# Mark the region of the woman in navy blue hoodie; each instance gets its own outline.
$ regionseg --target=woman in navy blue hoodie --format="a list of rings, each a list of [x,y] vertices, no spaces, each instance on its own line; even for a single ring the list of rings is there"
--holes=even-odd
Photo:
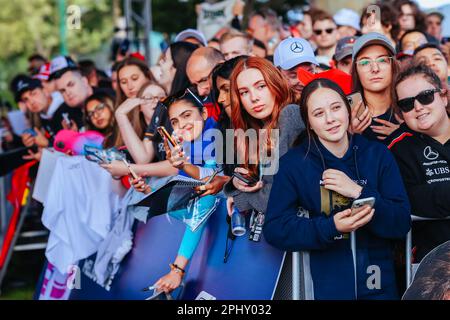
[[[350,107],[342,91],[336,83],[326,79],[317,79],[306,86],[301,97],[302,117],[307,129],[307,134],[299,146],[289,151],[280,161],[280,168],[275,178],[269,201],[264,231],[267,241],[280,249],[290,251],[307,251],[310,255],[303,261],[310,261],[304,270],[305,278],[313,280],[309,285],[315,299],[398,299],[396,286],[391,240],[405,237],[410,227],[410,206],[398,168],[393,157],[383,144],[371,142],[359,135],[348,135]],[[357,212],[353,212],[349,209],[353,200],[374,197],[376,201],[373,209],[367,205]],[[354,262],[349,235],[352,231],[356,231],[356,249]]]

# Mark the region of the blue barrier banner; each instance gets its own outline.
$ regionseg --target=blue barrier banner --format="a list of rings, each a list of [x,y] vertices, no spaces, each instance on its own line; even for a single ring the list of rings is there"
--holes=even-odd
[[[214,214],[208,220],[208,224],[198,247],[189,265],[184,281],[184,288],[173,293],[173,297],[186,300],[203,299],[216,299],[221,300],[236,299],[240,300],[253,299],[267,300],[272,298],[280,272],[284,257],[284,253],[268,245],[263,237],[259,243],[248,240],[248,235],[236,238],[229,253],[228,261],[224,264],[224,258],[228,228],[226,218],[227,214],[225,202],[223,200]],[[79,283],[81,288],[72,290],[70,299],[75,300],[80,299],[85,300],[106,299],[143,300],[151,296],[152,292],[142,292],[143,288],[153,285],[159,278],[169,272],[169,263],[174,262],[186,226],[180,221],[173,219],[168,220],[167,215],[152,217],[146,224],[139,222],[136,227],[133,249],[123,261],[117,274],[110,284],[109,290],[102,287],[93,280],[93,264],[96,255],[79,262],[79,268],[81,275]]]

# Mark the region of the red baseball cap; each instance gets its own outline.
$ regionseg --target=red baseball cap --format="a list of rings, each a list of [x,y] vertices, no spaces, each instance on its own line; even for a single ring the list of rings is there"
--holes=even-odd
[[[42,81],[48,81],[50,76],[50,63],[45,63],[47,64],[42,65],[39,71],[39,73],[33,76],[34,79],[38,79]]]
[[[140,60],[145,62],[146,61],[145,57],[140,53],[138,52],[134,52],[130,54],[130,57],[132,57]]]
[[[332,69],[316,74],[311,73],[301,68],[298,68],[297,73],[298,78],[303,85],[305,86],[315,79],[328,79],[334,82],[339,85],[346,95],[350,94],[352,91],[352,77],[348,74],[340,70],[336,69]]]

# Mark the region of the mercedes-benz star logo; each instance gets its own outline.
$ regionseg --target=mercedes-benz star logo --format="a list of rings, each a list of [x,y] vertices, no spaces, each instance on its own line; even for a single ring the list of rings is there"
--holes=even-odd
[[[301,53],[303,51],[303,47],[301,43],[299,42],[293,42],[290,47],[291,51],[295,53]]]
[[[429,160],[435,160],[439,157],[439,153],[435,151],[429,146],[427,146],[424,150],[424,152],[423,153],[425,158]]]

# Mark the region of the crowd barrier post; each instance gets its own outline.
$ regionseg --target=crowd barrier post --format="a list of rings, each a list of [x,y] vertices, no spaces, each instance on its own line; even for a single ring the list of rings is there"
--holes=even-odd
[[[5,183],[5,179],[2,175],[2,177],[0,177],[0,239],[4,238],[3,237],[4,230],[6,223],[6,196]],[[2,241],[0,241],[1,245]]]
[[[407,235],[406,240],[405,250],[406,250],[405,256],[406,258],[406,288],[409,288],[414,278],[414,273],[412,259],[412,228],[411,228]],[[411,216],[412,222],[423,221],[437,221],[450,220],[450,217],[444,218],[428,218],[412,215]]]
[[[300,268],[300,253],[298,252],[292,252],[292,300],[300,300],[300,294],[301,290],[300,285],[300,279],[301,275]]]

